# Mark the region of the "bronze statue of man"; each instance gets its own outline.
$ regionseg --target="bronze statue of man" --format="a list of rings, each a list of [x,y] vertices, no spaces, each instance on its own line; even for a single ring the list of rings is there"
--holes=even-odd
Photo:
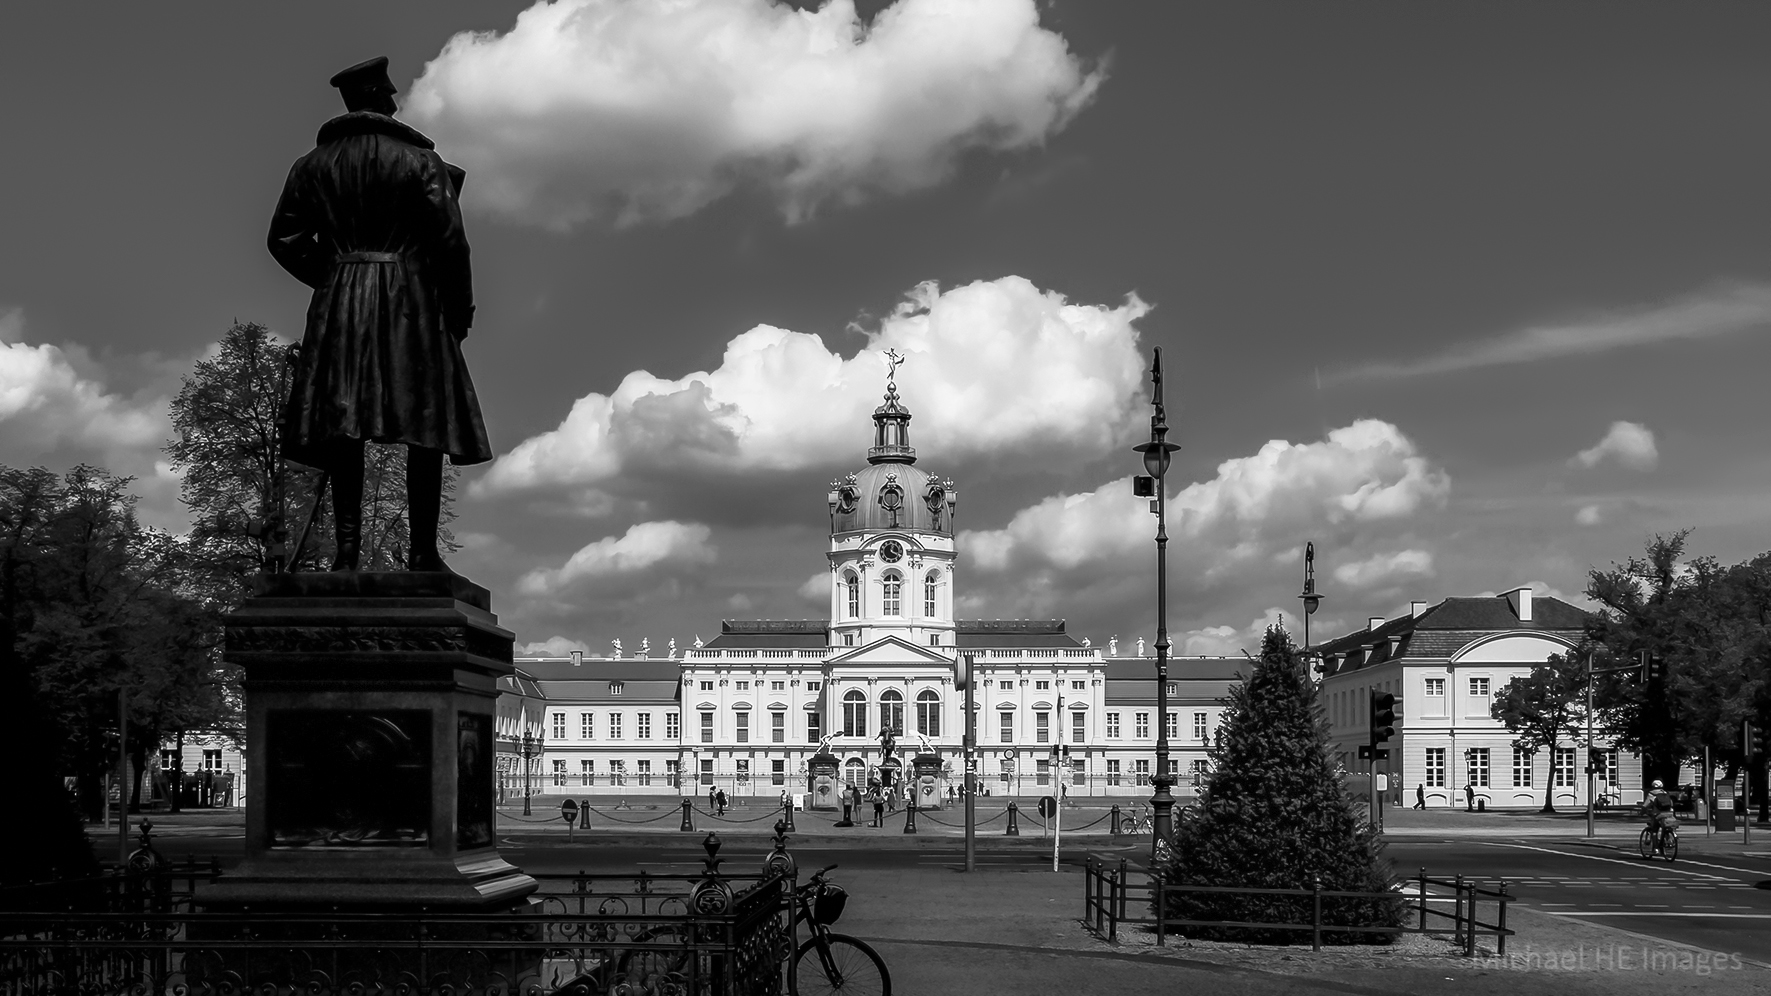
[[[269,251],[288,272],[313,289],[302,346],[283,416],[283,452],[289,459],[330,472],[337,543],[333,570],[356,570],[359,558],[365,441],[406,444],[410,543],[407,566],[412,571],[447,571],[437,546],[444,455],[458,466],[485,462],[493,456],[460,345],[474,314],[468,247],[457,200],[464,172],[443,162],[430,139],[399,120],[385,56],[340,71],[329,82],[340,91],[347,112],[324,123],[316,147],[292,166],[268,233]]]

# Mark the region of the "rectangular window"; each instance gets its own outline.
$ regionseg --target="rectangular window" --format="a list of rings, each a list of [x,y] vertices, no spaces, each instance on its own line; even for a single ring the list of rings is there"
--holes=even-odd
[[[714,689],[714,683],[711,681],[701,681],[699,684],[699,690],[703,692],[712,692]]]
[[[1444,787],[1446,775],[1446,748],[1440,747],[1426,748],[1425,757],[1425,784],[1429,787]]]
[[[608,718],[609,738],[616,741],[622,737],[622,714],[618,713],[610,713]]]
[[[1178,695],[1178,683],[1174,682],[1167,683],[1167,694],[1171,696]]]
[[[714,761],[710,759],[702,759],[700,762],[700,784],[705,785],[712,785],[714,780]]]
[[[929,646],[934,647],[940,646],[940,635],[937,633],[932,633],[928,635]]]
[[[821,716],[817,711],[806,712],[807,732],[807,741],[813,743],[821,741]]]
[[[770,681],[770,691],[780,692],[785,690],[785,681]]]
[[[1575,771],[1576,761],[1576,749],[1571,747],[1567,748],[1559,747],[1554,750],[1553,765],[1553,788],[1574,787],[1576,783]]]
[[[771,761],[771,781],[773,785],[781,786],[785,784],[785,761],[779,759]]]
[[[736,776],[739,783],[747,784],[750,779],[750,761],[747,759],[740,759],[736,761]]]
[[[582,760],[580,764],[580,784],[584,786],[589,786],[594,785],[594,760]]]
[[[846,632],[843,634],[844,638],[844,646],[853,646],[855,642],[855,634],[851,632]]]
[[[1512,783],[1514,788],[1530,788],[1533,783],[1533,754],[1515,747],[1512,751]]]
[[[1107,770],[1107,781],[1110,786],[1119,786],[1121,783],[1121,762],[1116,759],[1111,759],[1106,762]]]
[[[565,760],[554,760],[552,763],[552,780],[554,786],[561,787],[566,787],[567,769],[567,765]]]
[[[581,713],[581,739],[589,740],[594,739],[594,714],[590,712]]]
[[[1614,792],[1619,781],[1619,751],[1615,748],[1601,750],[1601,754],[1604,768],[1602,774],[1607,784]]]
[[[738,711],[734,713],[735,721],[736,743],[749,743],[749,711]]]
[[[1085,759],[1078,758],[1073,760],[1072,769],[1072,784],[1077,785],[1087,785],[1087,763]]]
[[[610,777],[610,785],[626,785],[626,779],[625,762],[622,760],[611,760],[610,765],[611,770]]]
[[[1197,790],[1203,787],[1209,777],[1209,762],[1204,759],[1195,759],[1190,762],[1190,780],[1193,787]]]
[[[821,691],[822,681],[807,681],[806,686],[808,692],[817,692]]]
[[[622,682],[618,681],[609,682],[608,691],[611,696],[618,696],[623,694],[624,686]]]
[[[638,781],[640,785],[645,786],[651,785],[652,769],[650,760],[638,760],[637,767]]]
[[[1009,783],[1012,775],[1014,762],[1011,760],[999,760],[999,780],[1004,784]]]
[[[1168,712],[1165,717],[1165,725],[1166,735],[1171,741],[1178,739],[1178,712]]]
[[[1106,737],[1110,739],[1118,739],[1120,736],[1120,713],[1114,712],[1110,712],[1106,714]]]
[[[714,713],[710,711],[701,711],[700,716],[700,739],[702,743],[714,743]]]
[[[1150,761],[1146,759],[1135,760],[1135,772],[1136,784],[1140,786],[1144,786],[1149,784],[1150,776]]]
[[[553,738],[563,740],[566,736],[566,715],[562,712],[556,712],[552,714],[552,732]]]
[[[671,740],[679,740],[681,736],[680,723],[680,715],[676,713],[666,714],[666,739]]]
[[[1445,694],[1445,689],[1446,679],[1430,677],[1425,679],[1425,692],[1426,696],[1431,697],[1443,698]]]
[[[1072,712],[1072,743],[1079,744],[1085,743],[1085,714],[1081,712]]]
[[[1048,691],[1050,688],[1050,680],[1039,680],[1034,683],[1037,691]]]
[[[671,787],[679,787],[679,769],[677,760],[665,760],[667,784]]]
[[[1471,697],[1480,697],[1484,698],[1489,695],[1490,685],[1490,679],[1486,677],[1473,677],[1469,679],[1470,693]]]
[[[638,739],[643,740],[651,740],[652,730],[651,715],[648,711],[637,714],[636,729]]]
[[[750,688],[750,682],[746,680],[735,681],[735,687],[737,691],[748,691]]]
[[[1073,691],[1086,691],[1086,681],[1080,680],[1073,680],[1071,683],[1071,687]]]
[[[202,771],[222,772],[222,751],[218,749],[204,749],[202,759]]]
[[[1490,748],[1471,748],[1468,757],[1468,783],[1475,787],[1484,788],[1489,787],[1490,757]]]
[[[1035,717],[1036,735],[1035,739],[1037,743],[1050,743],[1050,713],[1045,711],[1035,711]]]
[[[1044,758],[1036,759],[1036,784],[1042,786],[1050,784],[1051,774],[1051,765],[1049,760]]]
[[[1466,714],[1470,717],[1490,717],[1490,679],[1486,677],[1471,677],[1468,682],[1469,696],[1466,706]]]
[[[1145,712],[1137,712],[1135,715],[1135,729],[1134,736],[1137,738],[1148,738],[1150,726],[1149,719],[1149,713]]]
[[[1208,714],[1204,712],[1193,712],[1193,739],[1203,742],[1207,738],[1208,730]]]
[[[784,743],[786,738],[785,713],[780,711],[771,712],[771,742],[776,743]]]
[[[999,712],[1000,738],[1000,743],[1013,743],[1014,714],[1010,711]]]

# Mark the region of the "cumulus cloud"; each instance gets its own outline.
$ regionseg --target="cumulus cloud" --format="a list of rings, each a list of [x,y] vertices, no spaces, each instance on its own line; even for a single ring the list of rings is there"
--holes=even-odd
[[[517,656],[542,657],[568,657],[574,650],[587,655],[591,650],[585,642],[556,635],[543,641],[526,643],[517,651]]]
[[[1433,555],[1429,551],[1417,549],[1405,549],[1399,551],[1375,554],[1369,558],[1340,565],[1334,569],[1334,577],[1344,585],[1355,588],[1366,589],[1400,584],[1434,575]]]
[[[797,596],[807,602],[817,605],[825,605],[829,602],[832,584],[831,575],[828,571],[821,571],[812,575],[796,589]]]
[[[32,345],[21,341],[25,327],[22,313],[15,310],[0,315],[0,424],[10,448],[36,455],[70,444],[90,450],[109,452],[144,448],[157,449],[170,431],[163,397],[139,403],[107,391],[101,382],[79,372],[66,351],[50,343]]]
[[[1038,448],[1042,453],[1093,452],[1118,444],[1143,410],[1144,364],[1134,323],[1151,309],[1133,294],[1118,307],[1069,303],[1062,295],[1013,276],[942,290],[932,282],[919,285],[868,337],[868,345],[847,361],[816,336],[760,325],[729,341],[719,368],[668,380],[642,370],[628,374],[612,394],[580,397],[559,427],[526,440],[498,459],[473,488],[481,496],[552,487],[593,488],[635,471],[677,472],[687,463],[697,470],[755,474],[850,463],[864,441],[885,381],[884,351],[894,348],[910,358],[900,374],[900,391],[915,416],[913,442],[952,462]]]
[[[704,524],[673,521],[655,521],[635,524],[619,537],[605,537],[582,547],[559,568],[539,568],[524,575],[518,582],[517,591],[525,596],[549,596],[581,584],[628,578],[657,568],[702,565],[715,561],[716,551],[709,541],[712,531]]]
[[[1315,523],[1332,525],[1408,517],[1423,507],[1443,505],[1449,491],[1449,475],[1432,465],[1394,425],[1378,420],[1361,420],[1332,431],[1320,442],[1296,444],[1274,439],[1254,455],[1224,461],[1213,479],[1189,485],[1168,500],[1172,538],[1185,546],[1190,564],[1204,563],[1207,574],[1259,559],[1293,545],[1300,527]],[[959,542],[971,562],[980,570],[1071,569],[1093,562],[1117,561],[1148,547],[1152,530],[1146,500],[1133,497],[1129,476],[1084,494],[1059,495],[1017,512],[1003,529],[963,532]]]
[[[413,85],[405,113],[475,176],[467,200],[503,217],[563,230],[602,217],[624,224],[684,217],[745,184],[769,191],[790,221],[804,218],[824,202],[853,203],[876,193],[899,194],[940,183],[968,150],[1007,151],[1037,146],[1067,125],[1098,91],[1104,73],[1072,55],[1061,35],[1041,27],[1035,0],[898,0],[864,25],[850,0],[834,0],[817,10],[798,10],[777,0],[558,0],[530,6],[508,32],[465,32],[454,36]]]
[[[1252,655],[1258,654],[1267,629],[1274,624],[1282,625],[1292,636],[1293,643],[1301,644],[1301,623],[1291,612],[1277,607],[1270,607],[1259,617],[1240,629],[1229,625],[1209,626],[1187,631],[1176,642],[1178,655],[1187,656],[1239,657],[1246,653]]]
[[[1570,462],[1584,468],[1590,469],[1609,459],[1631,470],[1646,471],[1654,469],[1658,461],[1658,452],[1653,432],[1640,423],[1617,421],[1612,424],[1604,437],[1595,445],[1576,454]]]
[[[1672,301],[1647,307],[1607,312],[1569,321],[1535,326],[1468,344],[1461,344],[1439,354],[1411,361],[1370,363],[1331,374],[1333,380],[1393,378],[1444,373],[1495,366],[1535,362],[1663,342],[1694,340],[1771,327],[1771,284],[1723,284]]]
[[[1593,526],[1601,524],[1603,520],[1603,510],[1598,504],[1591,504],[1583,506],[1577,510],[1575,517],[1577,524],[1584,526]]]

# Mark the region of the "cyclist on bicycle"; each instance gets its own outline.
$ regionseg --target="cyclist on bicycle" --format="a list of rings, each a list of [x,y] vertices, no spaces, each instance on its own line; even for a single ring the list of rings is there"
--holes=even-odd
[[[1659,840],[1664,841],[1667,835],[1679,825],[1673,813],[1675,807],[1672,797],[1666,792],[1663,781],[1657,779],[1652,782],[1648,795],[1637,809],[1646,816],[1647,827],[1656,830]]]

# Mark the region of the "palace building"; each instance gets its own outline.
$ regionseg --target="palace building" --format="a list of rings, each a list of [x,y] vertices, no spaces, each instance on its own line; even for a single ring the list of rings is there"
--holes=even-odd
[[[936,804],[963,779],[961,657],[973,660],[981,785],[996,794],[1093,794],[1148,796],[1157,732],[1155,660],[1091,646],[1067,633],[1064,620],[963,620],[953,614],[963,566],[955,549],[956,484],[919,466],[909,433],[911,417],[892,379],[874,417],[874,441],[865,466],[832,482],[827,494],[829,606],[825,620],[724,621],[714,639],[679,653],[624,655],[516,659],[517,674],[502,681],[498,708],[499,764],[503,794],[626,796],[706,794],[714,786],[736,796],[810,795],[810,804],[824,804],[835,781],[862,783],[886,769],[886,780],[917,758],[925,765],[919,804]],[[1172,658],[1167,722],[1173,771],[1202,773],[1229,686],[1248,664],[1242,659]],[[1176,793],[1190,795],[1198,781],[1183,774]],[[888,760],[881,737],[888,729],[897,743]],[[814,757],[833,770],[818,782]]]

